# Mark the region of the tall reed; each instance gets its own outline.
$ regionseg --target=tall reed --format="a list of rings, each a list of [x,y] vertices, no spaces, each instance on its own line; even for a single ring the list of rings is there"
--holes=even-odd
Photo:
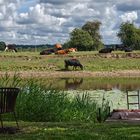
[[[21,120],[32,121],[86,121],[92,121],[96,122],[96,103],[92,100],[91,100],[89,95],[87,94],[77,95],[73,97],[70,97],[68,93],[63,91],[51,89],[47,89],[43,86],[36,83],[33,82],[35,81],[30,81],[22,90],[22,91],[18,97],[16,109],[18,116]]]
[[[0,87],[20,87],[22,82],[22,77],[21,79],[20,74],[15,72],[16,73],[12,76],[9,76],[11,75],[6,72],[5,74],[0,77]]]

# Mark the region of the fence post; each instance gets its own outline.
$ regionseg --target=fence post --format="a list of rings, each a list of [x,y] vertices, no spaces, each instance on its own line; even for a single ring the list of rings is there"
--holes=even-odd
[[[100,124],[102,120],[101,115],[101,108],[99,108],[98,111],[98,120]]]

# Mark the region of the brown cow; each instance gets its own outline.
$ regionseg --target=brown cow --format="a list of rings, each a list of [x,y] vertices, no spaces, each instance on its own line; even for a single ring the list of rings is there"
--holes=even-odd
[[[55,48],[58,50],[62,50],[62,45],[58,43],[56,45],[55,43]]]
[[[69,50],[68,48],[69,52],[76,52],[77,50],[77,48],[69,48]]]
[[[69,53],[69,50],[67,49],[63,50],[59,50],[55,52],[55,54],[64,55]]]

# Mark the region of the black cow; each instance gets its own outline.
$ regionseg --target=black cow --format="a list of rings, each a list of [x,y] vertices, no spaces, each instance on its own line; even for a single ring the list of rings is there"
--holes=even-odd
[[[83,66],[80,62],[79,60],[75,59],[67,59],[69,60],[64,60],[65,64],[65,69],[68,69],[68,66],[73,66],[73,70],[77,68],[78,67],[82,68],[80,69],[83,70]]]
[[[132,52],[134,50],[132,48],[125,45],[116,45],[116,48],[114,49],[127,52]]]
[[[134,50],[132,48],[128,47],[124,48],[124,51],[127,52],[132,52]]]
[[[100,50],[99,49],[99,53],[110,53],[115,50],[112,48],[104,48]]]
[[[54,49],[46,49],[48,50],[44,50],[40,52],[40,55],[47,55],[51,54],[55,52]]]

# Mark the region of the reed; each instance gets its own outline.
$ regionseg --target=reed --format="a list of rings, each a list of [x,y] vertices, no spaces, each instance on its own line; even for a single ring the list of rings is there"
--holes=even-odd
[[[92,100],[91,99],[89,95],[84,93],[81,95],[77,94],[76,96],[72,97],[70,97],[68,93],[63,91],[52,89],[46,89],[44,86],[37,84],[32,81],[30,81],[22,90],[22,91],[19,96],[18,96],[16,109],[18,116],[21,120],[28,121],[48,121],[52,122],[69,121],[81,121],[88,122],[90,121],[95,122],[97,121],[96,112],[97,107],[96,103]]]
[[[22,77],[21,79],[20,74],[15,72],[15,73],[12,78],[10,75],[10,73],[9,75],[6,71],[5,74],[0,77],[0,87],[20,87],[22,82]]]

